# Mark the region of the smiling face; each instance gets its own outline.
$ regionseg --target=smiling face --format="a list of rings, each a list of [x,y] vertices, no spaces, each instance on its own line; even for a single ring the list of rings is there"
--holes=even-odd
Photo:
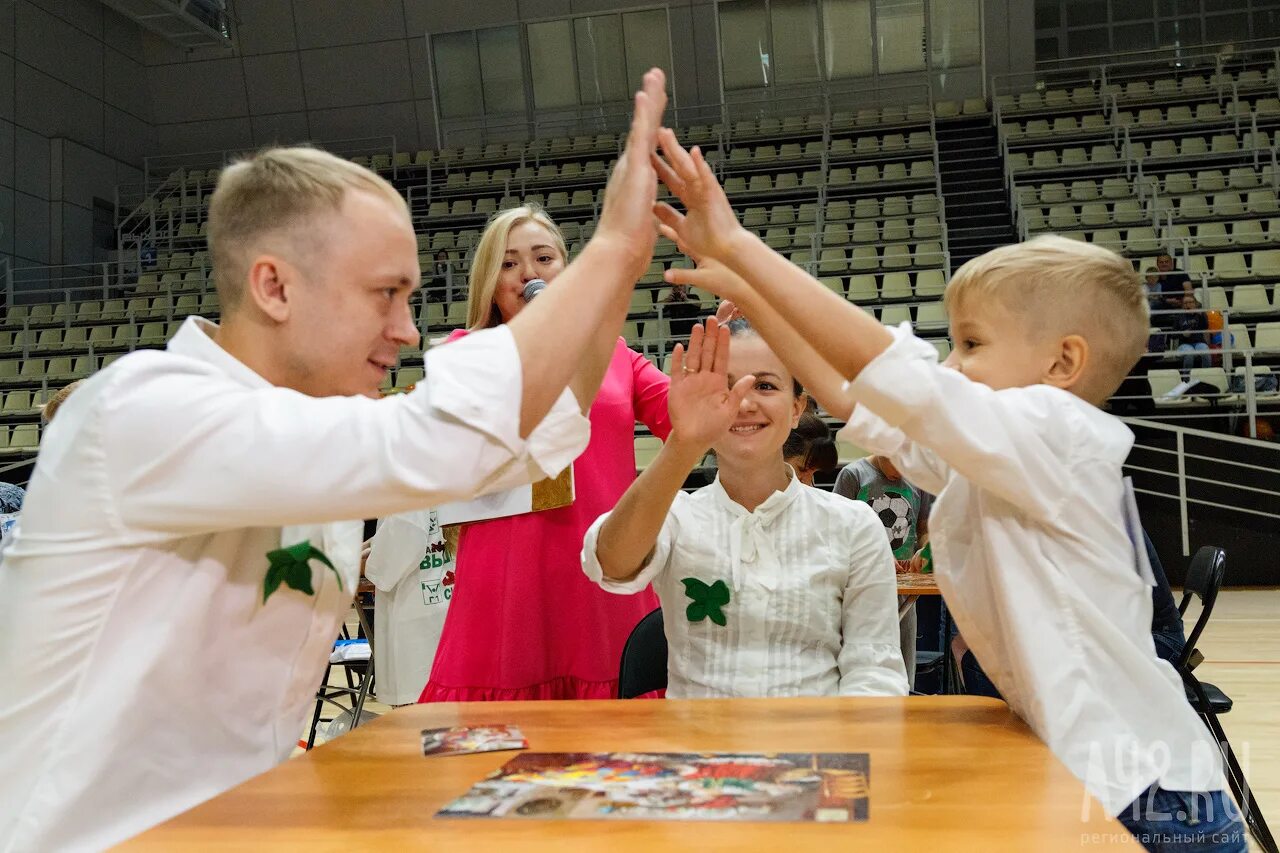
[[[535,220],[527,220],[512,227],[508,233],[504,256],[500,266],[494,300],[504,323],[510,321],[524,306],[523,289],[530,280],[541,279],[550,284],[566,266],[566,261],[558,247],[558,242],[545,226]]]
[[[279,329],[284,344],[280,358],[288,386],[313,396],[380,396],[379,388],[396,364],[401,346],[416,347],[420,338],[408,300],[419,284],[420,276],[415,235],[407,213],[372,192],[348,191],[338,211],[318,217],[302,246],[320,247],[291,263],[299,285],[288,290],[288,313]]]
[[[733,336],[728,363],[728,382],[731,387],[740,377],[753,374],[757,380],[740,404],[738,413],[729,431],[712,446],[718,457],[723,463],[765,462],[782,458],[782,448],[804,409],[804,397],[795,395],[793,377],[763,339],[753,333]]]
[[[981,306],[976,305],[977,299],[966,299],[950,306],[949,311],[953,349],[943,364],[960,372],[970,379],[997,390],[1040,384],[1057,356],[1057,341],[1032,342],[1024,329],[1024,323],[997,300],[983,300]]]

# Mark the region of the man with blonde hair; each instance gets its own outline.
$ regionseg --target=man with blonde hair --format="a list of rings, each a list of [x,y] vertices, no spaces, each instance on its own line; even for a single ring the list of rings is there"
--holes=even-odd
[[[190,317],[164,350],[132,353],[88,380],[64,405],[42,444],[24,513],[0,574],[0,622],[9,634],[0,664],[0,851],[109,847],[286,759],[297,740],[357,580],[362,531],[358,519],[388,516],[556,475],[586,446],[589,431],[568,381],[585,364],[598,372],[578,396],[593,397],[605,367],[591,354],[612,346],[625,317],[632,286],[649,262],[655,236],[651,216],[657,188],[651,158],[665,102],[663,73],[653,70],[638,93],[629,141],[609,184],[595,237],[552,288],[511,323],[426,354],[426,378],[412,393],[379,400],[378,390],[403,349],[419,345],[409,298],[420,282],[416,238],[405,203],[387,182],[352,164],[311,149],[271,149],[224,169],[210,206],[209,244],[224,315],[221,325]]]

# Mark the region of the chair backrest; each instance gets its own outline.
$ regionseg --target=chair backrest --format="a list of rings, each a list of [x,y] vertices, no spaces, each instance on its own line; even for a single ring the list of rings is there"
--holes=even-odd
[[[662,609],[658,608],[646,615],[633,630],[627,640],[622,653],[619,678],[619,698],[628,699],[666,688],[668,678],[667,671],[668,649],[664,628]]]
[[[1214,546],[1202,546],[1193,557],[1186,574],[1182,599],[1179,605],[1179,612],[1184,615],[1193,596],[1200,598],[1202,610],[1188,638],[1178,665],[1180,671],[1184,670],[1196,650],[1198,640],[1210,617],[1225,575],[1226,555],[1224,549]]]

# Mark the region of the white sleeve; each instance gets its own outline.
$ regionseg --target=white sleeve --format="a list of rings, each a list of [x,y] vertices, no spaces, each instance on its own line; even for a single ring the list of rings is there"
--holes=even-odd
[[[201,362],[159,357],[140,362],[143,367],[121,370],[101,394],[98,413],[107,491],[121,527],[186,534],[241,527],[280,526],[386,516],[504,489],[560,473],[587,446],[590,426],[567,388],[528,439],[520,440],[518,428],[522,391],[522,368],[510,330],[501,327],[472,335],[426,354],[426,378],[413,393],[377,400],[360,397],[314,398],[280,387],[250,387],[209,371]]]
[[[1071,424],[1080,421],[1059,396],[1068,393],[1042,385],[996,391],[936,362],[935,348],[912,335],[907,324],[893,330],[895,341],[844,387],[859,408],[865,406],[889,428],[896,430],[975,485],[1018,507],[1020,511],[1045,522],[1053,522],[1071,491],[1062,485],[1071,482]],[[902,469],[920,487],[932,492],[931,483],[919,470]]]
[[[426,552],[429,541],[428,535],[429,511],[418,511],[391,516],[380,521],[376,532],[370,543],[370,553],[365,565],[365,575],[379,591],[390,592],[419,565]]]
[[[581,555],[582,568],[587,577],[606,591],[619,594],[633,594],[642,591],[662,575],[669,566],[681,526],[674,507],[686,496],[681,492],[666,517],[657,537],[653,552],[637,574],[629,580],[618,581],[605,576],[597,554],[597,548],[602,527],[611,512],[600,516],[590,527],[585,535]]]
[[[911,483],[931,494],[938,494],[946,484],[950,470],[944,461],[928,449],[908,439],[901,429],[891,427],[864,405],[855,405],[848,421],[837,433],[837,439],[856,445],[872,453],[888,457]]]
[[[882,525],[868,505],[853,501],[850,505],[866,516],[849,530],[851,545],[849,572],[842,598],[842,641],[838,661],[840,673],[839,695],[904,696],[908,694],[908,683],[901,650],[897,609],[897,588],[894,559]]]

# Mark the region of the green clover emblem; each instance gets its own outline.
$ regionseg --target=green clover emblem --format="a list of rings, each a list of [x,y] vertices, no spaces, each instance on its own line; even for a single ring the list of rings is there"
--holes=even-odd
[[[279,587],[282,582],[291,588],[313,596],[314,590],[311,583],[311,570],[309,564],[310,559],[318,559],[333,571],[342,590],[342,576],[323,552],[311,545],[308,539],[291,546],[268,552],[269,567],[265,576],[263,602],[267,600]]]
[[[692,599],[686,610],[686,615],[689,621],[698,622],[708,617],[715,625],[726,626],[726,618],[722,608],[730,602],[730,592],[723,580],[718,580],[709,585],[699,579],[690,577],[681,580],[685,587],[686,595]]]

